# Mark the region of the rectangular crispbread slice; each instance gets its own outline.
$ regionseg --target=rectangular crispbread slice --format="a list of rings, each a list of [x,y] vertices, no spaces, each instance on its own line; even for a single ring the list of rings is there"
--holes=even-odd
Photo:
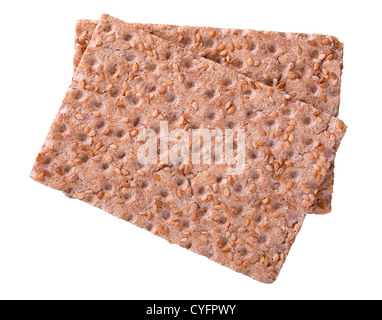
[[[319,88],[321,97],[332,77],[332,87],[340,88],[342,69],[343,46],[337,39],[320,35],[290,34],[271,32],[259,32],[251,30],[223,29],[218,29],[191,27],[182,27],[162,25],[129,24],[135,28],[142,28],[158,36],[183,46],[189,43],[191,51],[226,65],[227,56],[222,56],[218,59],[213,56],[207,54],[209,46],[206,42],[216,41],[214,50],[218,50],[222,42],[232,55],[237,55],[241,61],[251,61],[256,54],[258,61],[263,61],[263,64],[240,68],[236,71],[241,72],[261,82],[277,85],[278,89],[284,89],[288,86],[290,90],[303,93],[298,95],[292,94],[299,99],[303,95],[303,101],[327,112],[332,115],[338,114],[340,94],[330,94],[330,101],[317,100],[312,94],[312,88],[318,88],[312,84],[313,77],[316,82],[320,70],[314,70],[319,63],[324,71],[321,75]],[[297,64],[300,71],[311,68],[309,76],[286,77],[286,82],[275,78],[270,82],[267,76],[263,77],[268,73],[274,74],[272,58],[269,53],[259,49],[254,53],[254,48],[260,48],[265,43],[272,43],[282,49],[277,55],[277,69],[282,68],[283,64],[287,63],[291,66]],[[99,21],[79,20],[76,26],[76,33],[74,65],[77,66],[90,40]],[[334,180],[334,162],[320,187],[320,192],[316,195],[315,214],[325,214],[330,212]],[[198,34],[205,37],[205,41],[199,40]],[[326,44],[324,40],[330,38],[331,42]],[[230,60],[230,66],[235,65],[234,60]],[[314,59],[314,66],[311,62],[308,56]],[[301,52],[305,53],[297,55],[292,52]],[[327,70],[331,70],[329,79]],[[190,40],[185,42],[185,37]]]
[[[283,91],[293,99],[307,103],[333,116],[338,116],[340,101],[340,93],[343,64],[343,45],[336,37],[314,34],[271,32],[248,30],[166,25],[145,24],[131,23],[131,27],[144,29],[144,30],[193,52],[198,55],[214,61],[245,75],[254,80],[279,89]],[[78,63],[89,39],[90,40],[98,21],[79,20],[76,27],[76,55],[75,65]],[[130,35],[126,34],[124,38],[129,39]]]
[[[37,181],[98,207],[166,239],[262,282],[271,283],[276,279],[308,211],[314,206],[318,186],[330,167],[346,129],[343,122],[301,102],[291,101],[282,93],[260,84],[253,85],[251,79],[154,36],[139,28],[135,28],[109,16],[103,15],[73,77],[73,81],[32,170],[31,177]],[[157,131],[160,121],[168,121],[170,130],[203,127],[211,129],[247,129],[246,172],[238,176],[226,176],[227,165],[190,165],[174,164],[142,165],[137,161],[137,152],[144,142],[137,141],[138,133],[145,129]],[[133,36],[134,40],[124,38],[127,32]],[[294,139],[284,139],[286,134]]]

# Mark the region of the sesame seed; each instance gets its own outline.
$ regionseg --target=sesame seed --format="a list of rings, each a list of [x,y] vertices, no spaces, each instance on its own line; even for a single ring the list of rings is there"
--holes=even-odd
[[[199,68],[204,69],[208,67],[208,63],[206,61],[202,61],[199,65]]]
[[[260,60],[256,60],[255,62],[254,60],[253,66],[258,67],[261,63],[261,61]]]
[[[76,196],[77,199],[81,200],[85,199],[85,196],[81,193],[77,193]]]
[[[292,126],[288,126],[286,129],[286,131],[290,133],[291,132],[295,130],[295,126],[291,125]]]
[[[159,88],[158,91],[159,94],[165,94],[167,91],[167,87],[165,86],[163,86]]]
[[[231,114],[235,112],[236,108],[233,106],[231,106],[227,111],[228,114]]]
[[[134,63],[132,67],[133,72],[137,72],[139,68],[139,65],[136,63]]]
[[[320,43],[323,45],[328,45],[330,42],[330,40],[326,38],[327,39],[325,39]]]

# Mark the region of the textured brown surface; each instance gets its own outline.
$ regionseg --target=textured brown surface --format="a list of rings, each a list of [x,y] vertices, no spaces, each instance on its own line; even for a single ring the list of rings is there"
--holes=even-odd
[[[304,212],[311,210],[321,181],[326,176],[345,130],[342,122],[303,103],[285,99],[285,95],[261,85],[251,87],[251,80],[229,69],[197,56],[174,45],[104,14],[77,69],[70,88],[31,173],[32,178],[49,186],[63,191],[69,196],[78,198],[167,239],[257,280],[269,283],[275,280],[304,219]],[[157,130],[161,119],[169,121],[171,129],[188,127],[225,128],[246,128],[247,135],[246,174],[238,176],[225,176],[226,165],[139,165],[136,159],[137,148],[143,143],[136,140],[135,131],[142,128]],[[286,131],[295,136],[291,144],[284,141]],[[237,109],[232,113],[227,113],[227,102]],[[125,41],[126,32],[134,35],[134,41]]]
[[[331,86],[340,88],[342,69],[342,46],[337,39],[320,35],[290,34],[271,32],[261,32],[250,30],[200,28],[196,27],[181,27],[165,25],[128,24],[134,28],[140,28],[185,47],[200,55],[229,66],[236,66],[235,69],[261,82],[274,85],[285,90],[294,97],[301,98],[307,103],[327,112],[331,115],[337,115],[340,99],[340,91],[336,94],[332,94],[334,89],[330,91],[330,99],[325,101],[320,97],[324,94],[328,95],[327,89],[330,77],[333,77]],[[331,207],[334,179],[334,163],[321,185],[320,190],[316,197],[314,214],[325,214],[331,212]],[[76,26],[75,67],[80,60],[83,53],[93,34],[98,21],[79,20]],[[218,58],[209,54],[211,41],[215,42],[215,50],[223,43],[232,57],[249,62],[254,56],[263,63],[258,66],[242,66],[240,69],[233,59],[230,64],[224,63],[228,56]],[[279,78],[270,81],[266,75],[275,74],[275,70],[282,69],[287,62],[289,67],[297,65],[299,70],[305,72],[299,74],[295,79],[290,79],[290,74],[285,75],[286,81]],[[277,44],[279,51],[272,56],[268,51],[264,50],[264,43]],[[312,85],[312,77],[320,75],[320,85]],[[199,33],[210,39],[197,41]],[[316,95],[312,95],[313,88],[320,89]],[[327,38],[332,40],[327,44],[321,43]],[[318,62],[321,68],[314,70]],[[247,43],[250,44],[250,50],[245,48]],[[272,61],[277,58],[278,66]],[[307,75],[306,70],[310,68],[312,69]],[[321,101],[317,102],[318,93]],[[314,66],[309,58],[313,58]],[[335,78],[339,81],[334,85]],[[293,91],[301,93],[296,95]],[[237,45],[233,49],[232,44]],[[322,58],[326,55],[326,59]],[[329,74],[326,70],[330,70]]]
[[[77,68],[86,49],[92,37],[92,35],[98,23],[98,21],[85,20],[79,20],[76,24],[76,28],[75,49],[75,53],[73,61],[74,66],[75,70]]]
[[[338,116],[340,101],[340,92],[343,63],[343,44],[334,37],[322,35],[273,32],[264,32],[252,30],[226,29],[202,27],[144,24],[129,24],[133,27],[144,29],[148,32],[179,45],[201,56],[205,57],[230,68],[255,80],[284,91],[293,98],[313,105],[317,108],[333,116]],[[88,35],[82,36],[89,40],[95,28],[97,21],[79,20],[76,26],[82,30],[81,35],[88,30]]]

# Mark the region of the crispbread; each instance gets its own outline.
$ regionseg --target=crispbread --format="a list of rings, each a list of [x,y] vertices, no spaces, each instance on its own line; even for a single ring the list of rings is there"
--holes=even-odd
[[[313,206],[318,166],[320,173],[329,168],[345,130],[342,122],[300,102],[284,100],[284,94],[259,85],[252,88],[250,79],[148,34],[144,30],[134,29],[115,19],[104,15],[77,69],[70,88],[31,173],[32,178],[135,224],[169,240],[260,281],[269,283],[275,280],[304,219],[304,212]],[[256,168],[256,173],[236,177],[224,176],[226,165],[195,166],[171,165],[140,165],[135,158],[140,145],[136,140],[135,130],[144,128],[155,130],[161,119],[170,121],[170,128],[203,125],[210,128],[249,128],[248,170]],[[140,40],[133,44],[118,37],[127,30]],[[296,135],[290,146],[283,139],[285,129]],[[225,107],[231,100],[236,109],[231,115]],[[107,34],[110,27],[116,34]],[[226,80],[232,80],[228,89]],[[213,111],[214,117],[207,116]],[[113,42],[113,50],[108,49]]]
[[[245,47],[245,41],[251,44],[251,48],[255,47],[259,48],[273,39],[280,48],[284,48],[283,58],[281,62],[277,61],[281,66],[284,61],[291,63],[298,60],[292,53],[301,49],[304,53],[298,57],[308,64],[300,63],[299,70],[311,65],[310,60],[306,58],[307,54],[311,58],[316,56],[310,51],[312,46],[319,50],[321,59],[325,53],[329,55],[330,49],[334,53],[332,58],[325,62],[331,66],[328,70],[334,70],[331,75],[338,74],[339,83],[335,85],[340,87],[342,68],[342,44],[337,39],[330,37],[332,41],[330,45],[321,43],[328,37],[320,35],[288,34],[273,32],[259,32],[251,30],[219,29],[188,27],[180,27],[165,25],[128,24],[135,28],[141,28],[167,40],[172,41],[184,47],[187,43],[195,53],[216,61],[216,57],[208,54],[210,48],[205,43],[212,41],[197,41],[197,34],[203,34],[208,38],[212,38],[217,41],[227,43],[236,44],[236,47],[231,50],[227,44],[227,48],[231,54],[238,55],[240,59],[249,60],[254,54],[253,50],[236,49],[241,45]],[[332,165],[328,172],[327,178],[325,178],[316,197],[314,214],[325,214],[330,213],[334,179],[334,165]],[[79,20],[76,27],[75,66],[79,61],[91,38],[98,21]],[[269,71],[274,74],[274,70],[270,67],[272,58],[261,51],[256,54],[264,61],[263,65],[252,68],[248,66],[236,70],[252,77],[261,82],[270,83],[264,76]],[[338,112],[339,97],[333,97],[328,101],[318,103],[309,91],[308,93],[303,93],[304,101],[335,116]],[[292,91],[307,91],[308,86],[306,77],[298,77],[294,79],[287,79],[288,85]],[[224,57],[217,61],[224,64]],[[185,42],[184,36],[190,40]],[[181,41],[179,35],[184,38]],[[279,83],[274,80],[274,84]]]
[[[284,91],[294,99],[313,105],[317,108],[333,116],[337,116],[339,111],[341,80],[343,64],[343,44],[335,37],[326,35],[276,32],[266,32],[251,30],[227,29],[203,27],[145,24],[132,23],[132,27],[143,29],[157,36],[181,46],[199,55],[212,60],[247,76],[257,81]],[[77,43],[85,43],[90,40],[96,25],[97,21],[81,20],[77,24],[77,28],[82,31],[77,32]],[[81,55],[81,46],[76,52],[77,57]]]
[[[77,68],[86,49],[89,43],[93,33],[98,23],[98,21],[85,20],[79,20],[76,24],[76,30],[75,49],[75,53],[73,61],[74,66],[75,70]]]

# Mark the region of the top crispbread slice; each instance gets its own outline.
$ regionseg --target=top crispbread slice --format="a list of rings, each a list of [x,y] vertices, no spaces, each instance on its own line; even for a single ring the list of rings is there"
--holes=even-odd
[[[316,214],[323,214],[331,212],[331,205],[334,177],[334,163],[328,170],[328,174],[321,184],[318,193],[317,193],[313,212]],[[76,29],[76,40],[74,65],[77,66],[83,53],[89,42],[97,25],[98,21],[81,20],[77,22]],[[171,38],[169,35],[169,30],[181,29],[183,27],[156,25],[128,24],[134,28],[142,28],[149,31],[154,34],[158,34],[165,39],[170,39],[174,41],[174,34]],[[283,43],[283,45],[291,45],[291,51],[297,45],[305,46],[306,38],[315,39],[316,43],[322,36],[316,35],[288,34],[294,40],[287,43]],[[252,43],[258,41],[262,37],[255,37],[255,35],[259,35],[273,37],[279,39],[281,34],[274,32],[269,32],[265,33],[261,32],[249,31],[247,38],[249,38]],[[234,35],[237,43],[246,39],[237,36],[242,34],[244,30],[238,30],[228,29],[226,30],[218,29],[220,34],[226,33]],[[207,28],[188,27],[184,27],[187,31],[187,38],[188,36],[198,33],[200,28],[205,30]],[[203,55],[204,49],[202,45],[193,47],[199,55]],[[257,67],[257,73],[261,73],[265,74],[266,68],[262,65]],[[340,55],[339,62],[336,66],[342,66],[342,55]],[[308,98],[308,104],[313,104],[315,99]],[[309,43],[310,45],[314,42],[310,39]],[[301,79],[296,79],[296,81],[305,81]],[[333,42],[338,44],[334,38]]]
[[[269,283],[275,280],[304,219],[304,213],[313,203],[316,186],[330,165],[345,130],[342,122],[301,102],[290,101],[281,93],[262,86],[251,85],[251,80],[229,69],[197,56],[140,29],[136,29],[104,14],[74,76],[73,81],[31,174],[32,178],[131,222],[169,240],[260,281]],[[227,165],[177,165],[173,164],[143,165],[138,163],[136,155],[143,142],[137,141],[137,130],[152,129],[155,133],[161,120],[168,120],[170,129],[204,127],[212,129],[246,129],[248,136],[246,167],[248,171],[238,176],[226,176]],[[120,36],[128,32],[135,34],[134,42],[125,40]],[[283,139],[286,133],[290,136],[294,133],[294,140],[287,142]]]
[[[317,108],[333,116],[337,116],[339,112],[341,80],[343,65],[343,45],[336,37],[314,34],[271,32],[248,30],[166,25],[146,24],[131,24],[131,26],[143,29],[161,38],[179,45],[195,53],[232,69],[266,85],[274,87],[284,91],[294,99],[313,105]],[[77,44],[76,55],[78,60],[91,37],[98,21],[80,20],[77,24]],[[127,33],[126,40],[130,37]]]

